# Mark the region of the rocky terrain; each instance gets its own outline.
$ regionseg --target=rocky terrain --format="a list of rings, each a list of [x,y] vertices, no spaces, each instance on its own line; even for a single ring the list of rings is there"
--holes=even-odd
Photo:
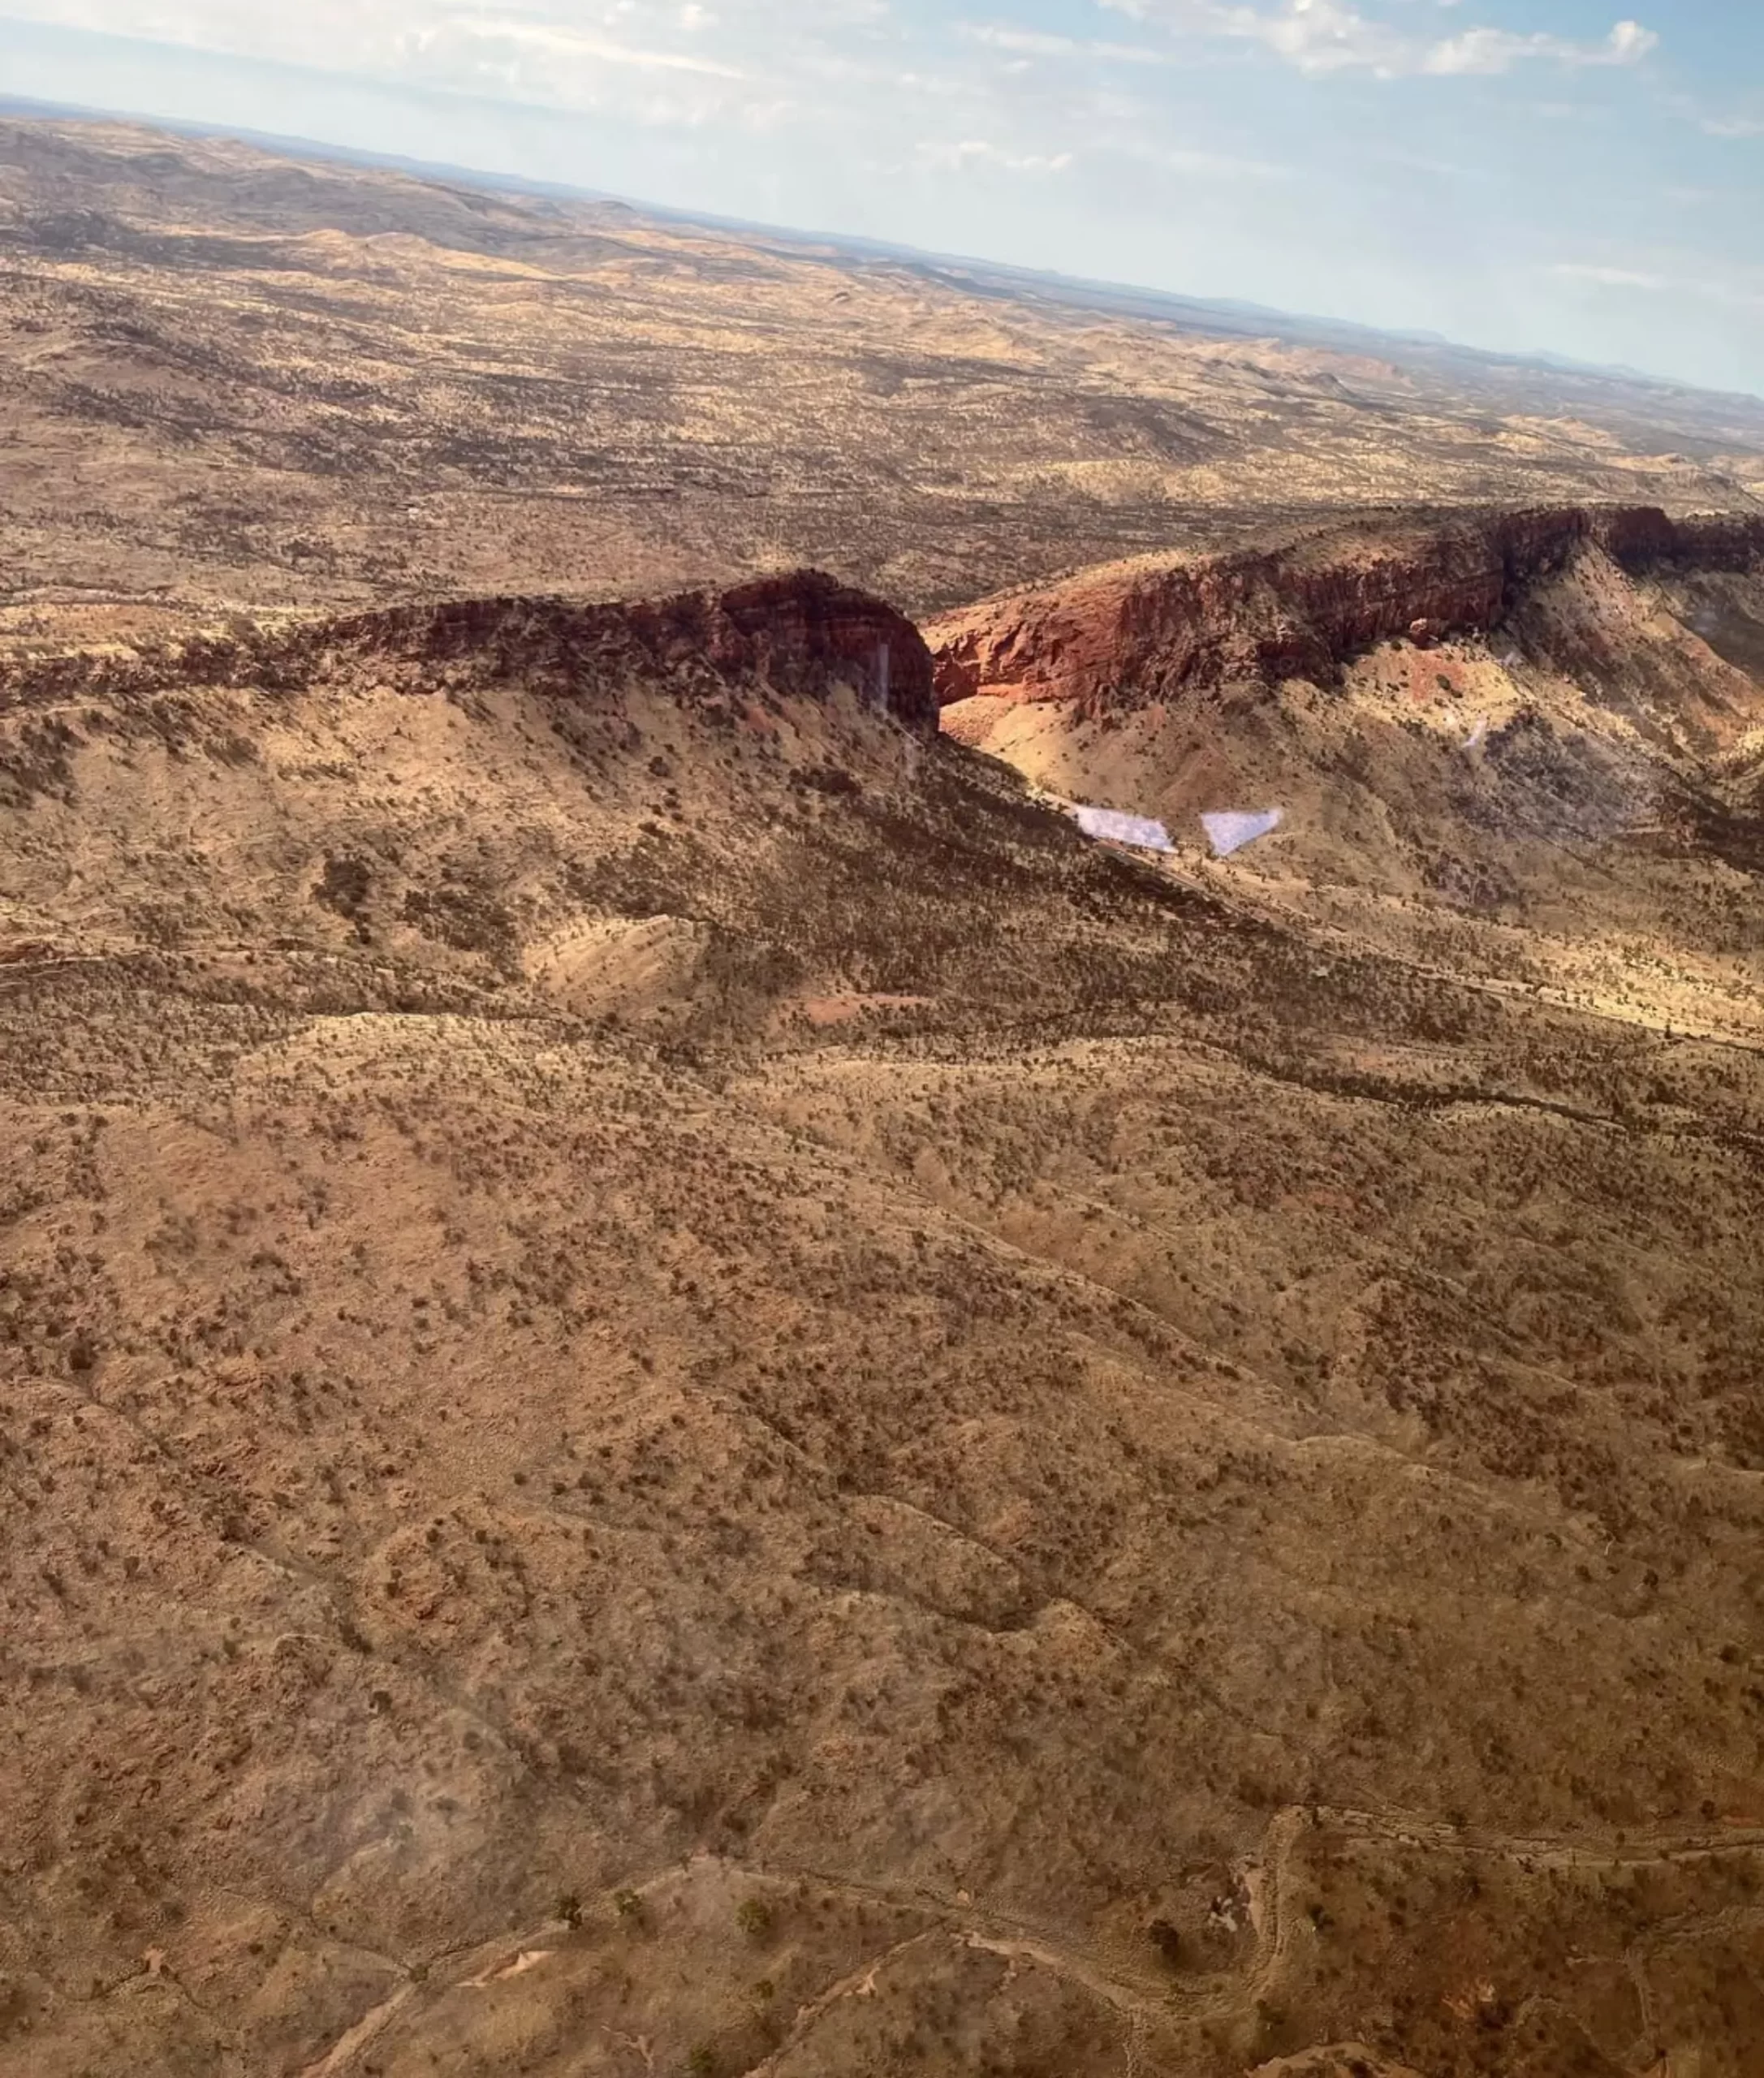
[[[1764,524],[1723,517],[1675,524],[1656,509],[1606,509],[1417,515],[1397,525],[1369,518],[1211,558],[1144,559],[982,602],[929,625],[946,728],[1011,762],[1052,800],[1093,801],[1162,819],[1176,835],[1179,871],[1193,885],[1225,877],[1273,913],[1501,988],[1513,983],[1657,1029],[1755,1042],[1761,761],[1758,684],[1764,664]],[[1213,811],[1273,808],[1284,817],[1279,832],[1216,868],[1201,817]]]
[[[1335,687],[1347,666],[1378,645],[1405,636],[1425,649],[1447,636],[1480,636],[1509,619],[1542,580],[1587,567],[1594,558],[1638,579],[1680,572],[1705,585],[1749,573],[1764,551],[1764,515],[1699,515],[1676,523],[1658,508],[1598,507],[1369,515],[1223,554],[1153,557],[1080,574],[1064,584],[981,601],[944,617],[937,625],[939,698],[947,705],[975,695],[1071,703],[1091,718],[1221,683],[1309,679]],[[1738,606],[1711,601],[1697,629],[1723,657],[1723,619],[1751,662],[1764,660],[1764,627]]]
[[[0,2075],[189,2078],[1752,2078],[1764,2035],[1764,1416],[1760,1416],[1764,550],[1741,496],[1641,502],[1617,447],[1589,479],[1547,455],[1510,503],[1372,512],[1250,511],[1282,438],[1305,483],[1305,416],[1235,442],[1211,542],[1171,506],[990,489],[1024,426],[970,364],[922,423],[983,425],[932,510],[854,470],[824,502],[692,493],[679,442],[671,540],[610,489],[553,531],[537,489],[490,527],[511,420],[448,463],[447,567],[355,557],[421,432],[470,402],[441,370],[559,290],[564,258],[506,243],[551,209],[162,141],[24,126],[9,256],[54,309],[151,306],[179,338],[281,298],[275,366],[308,365],[422,280],[437,342],[426,405],[386,378],[348,478],[259,440],[266,357],[188,366],[179,451],[157,373],[132,420],[69,407],[77,326],[4,350],[11,456],[63,453],[92,503],[7,474],[13,593],[0,688]],[[709,240],[618,221],[606,266],[755,338],[759,316],[832,356],[804,302],[835,262],[767,252],[716,282]],[[1077,390],[1117,351],[1207,385],[1249,382],[1239,349],[1028,306],[990,308],[1011,383],[1059,339]],[[707,395],[743,468],[807,393],[721,368]],[[1164,817],[1168,856],[1088,842],[1073,801]],[[1279,829],[1227,860],[1210,856],[1201,814],[1280,805]],[[681,367],[609,290],[593,321],[638,364]],[[888,468],[925,469],[918,408],[876,401]],[[924,352],[978,320],[952,288],[924,289]],[[105,397],[165,347],[110,336]],[[332,559],[298,563],[278,529],[299,502]],[[223,492],[254,515],[238,545],[198,524]],[[768,569],[819,527],[832,571]],[[304,439],[329,409],[313,376],[287,407]],[[184,494],[191,532],[144,545]]]

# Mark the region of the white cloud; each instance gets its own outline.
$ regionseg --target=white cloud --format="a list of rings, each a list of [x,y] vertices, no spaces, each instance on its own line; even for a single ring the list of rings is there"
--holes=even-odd
[[[738,81],[748,76],[741,68],[685,53],[640,49],[570,28],[516,20],[502,21],[488,18],[454,17],[447,25],[456,34],[487,44],[508,44],[539,50],[560,57],[586,59],[598,63],[651,69],[678,71]]]
[[[1671,295],[1680,301],[1699,300],[1727,309],[1751,312],[1764,310],[1764,272],[1752,267],[1718,275],[1687,270],[1709,265],[1707,256],[1680,254],[1681,268],[1666,274],[1638,267],[1587,262],[1557,263],[1544,270],[1557,278],[1584,282],[1594,287]]]
[[[1034,58],[1077,58],[1125,63],[1160,65],[1173,63],[1173,53],[1150,46],[1078,38],[1049,32],[1023,29],[1005,25],[960,24],[958,32],[968,40],[1009,54]]]
[[[1104,148],[1113,148],[1123,155],[1144,163],[1180,173],[1241,179],[1283,179],[1292,177],[1294,169],[1275,162],[1257,160],[1223,153],[1115,137],[1106,140]]]
[[[966,140],[952,143],[934,140],[920,143],[917,155],[923,164],[960,173],[979,166],[990,166],[1015,173],[1043,175],[1063,171],[1073,163],[1073,154],[1068,151],[1050,156],[1034,154],[1015,154],[984,140]]]
[[[1240,56],[1252,50],[1308,75],[1408,76],[1498,71],[1540,59],[1551,68],[1634,63],[1656,40],[1632,22],[1587,44],[1480,28],[1454,0],[1076,0],[1061,19],[1018,0],[952,0],[947,9],[891,9],[891,0],[308,0],[276,7],[261,0],[0,0],[4,13],[316,68],[335,74],[559,110],[606,123],[740,138],[782,136],[781,161],[816,151],[853,165],[909,166],[938,182],[1046,183],[1077,167],[1088,193],[1113,181],[1140,204],[1163,192],[1184,208],[1206,194],[1292,178],[1264,127],[1253,128],[1228,95],[1214,111],[1172,90],[1186,35]],[[1112,11],[1090,24],[1119,37],[1084,35],[1083,6]],[[1129,35],[1122,16],[1148,25]]]
[[[1659,44],[1658,33],[1629,19],[1619,21],[1600,42],[1585,43],[1544,32],[1525,33],[1479,26],[1437,41],[1391,21],[1370,16],[1341,0],[1283,0],[1272,7],[1213,0],[1097,0],[1097,4],[1136,20],[1160,22],[1176,32],[1229,38],[1256,43],[1308,75],[1361,71],[1381,77],[1503,74],[1523,62],[1547,62],[1572,68],[1632,65],[1646,58]]]
[[[1250,5],[1225,4],[1225,0],[1097,0],[1097,4],[1136,20],[1156,22],[1177,32],[1229,38],[1258,43],[1304,71],[1314,73],[1355,68],[1387,72],[1400,70],[1407,45],[1403,36],[1335,0],[1286,0],[1272,10]]]
[[[1662,276],[1623,268],[1590,263],[1557,263],[1547,271],[1559,278],[1582,281],[1600,287],[1638,289],[1654,292],[1663,291],[1671,285]]]
[[[268,59],[316,63],[330,70],[379,69],[408,50],[447,45],[463,38],[498,39],[622,64],[688,57],[680,41],[720,34],[739,70],[748,53],[872,27],[886,18],[886,0],[528,0],[516,7],[491,0],[300,0],[299,4],[275,8],[258,0],[8,0],[3,2],[7,16]]]
[[[748,132],[772,129],[789,115],[823,123],[832,118],[835,97],[817,90],[817,70],[825,59],[863,52],[887,19],[886,0],[303,0],[279,7],[257,0],[0,0],[7,15],[416,88],[496,98],[658,127],[730,126]]]
[[[1287,0],[1287,4],[1271,15],[1247,6],[1228,9],[1220,26],[1227,33],[1257,41],[1303,71],[1313,73],[1357,68],[1387,73],[1403,68],[1404,41],[1385,27],[1332,0]]]
[[[1645,58],[1658,45],[1658,36],[1627,19],[1615,24],[1603,43],[1588,45],[1542,32],[1526,35],[1490,28],[1476,28],[1433,46],[1424,55],[1421,70],[1431,74],[1501,74],[1525,60],[1547,60],[1572,67],[1633,64]]]
[[[902,58],[927,38],[891,13],[890,0],[525,0],[516,11],[492,0],[308,0],[278,7],[259,0],[0,0],[7,15],[382,78],[404,73],[423,84],[536,95],[555,104],[599,106],[613,87],[593,88],[590,75],[648,71],[766,90],[766,80],[802,80],[856,57]],[[1094,0],[1095,6],[1183,34],[1256,46],[1305,74],[1368,73],[1383,77],[1499,74],[1526,63],[1570,68],[1632,66],[1658,46],[1658,34],[1633,19],[1621,19],[1598,41],[1473,25],[1442,38],[1443,15],[1404,0]],[[1151,67],[1171,62],[1176,53],[1151,43],[1088,38],[1014,19],[1012,0],[999,0],[1002,19],[952,24],[961,39],[994,56],[986,80],[969,83],[984,98],[1019,60],[1038,79],[1063,63]],[[1750,121],[1708,119],[1713,135],[1753,135]]]

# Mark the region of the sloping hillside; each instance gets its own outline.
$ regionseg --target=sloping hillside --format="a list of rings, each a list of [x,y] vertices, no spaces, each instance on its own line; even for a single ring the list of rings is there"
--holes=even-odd
[[[1764,1342],[1755,1225],[1764,1106],[1755,1053],[1493,987],[1482,968],[1343,944],[1242,872],[1162,869],[1091,845],[1010,770],[934,733],[929,657],[890,610],[818,579],[620,610],[511,600],[237,632],[226,645],[17,666],[0,692],[0,2072],[274,2074],[1162,2072],[1624,2073],[1694,2053],[1705,2075],[1749,2070],[1761,2012],[1757,1350]],[[1660,770],[1713,757],[1688,708]]]

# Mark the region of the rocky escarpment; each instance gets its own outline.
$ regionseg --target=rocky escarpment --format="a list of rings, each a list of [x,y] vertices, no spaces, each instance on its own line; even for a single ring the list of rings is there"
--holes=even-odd
[[[413,692],[451,665],[468,664],[477,675],[523,681],[558,696],[592,696],[597,685],[660,670],[700,694],[755,679],[776,692],[822,697],[841,683],[904,725],[925,733],[934,731],[938,710],[930,654],[917,629],[892,606],[817,571],[803,571],[760,580],[722,593],[692,592],[661,601],[583,605],[557,598],[501,597],[402,607],[147,650],[75,653],[0,665],[0,709],[52,706],[88,698],[159,694],[184,684],[232,685],[293,691],[348,657],[399,666]]]
[[[1349,660],[1381,641],[1410,636],[1421,641],[1486,631],[1510,614],[1530,586],[1589,551],[1601,551],[1632,574],[1667,565],[1701,571],[1745,569],[1764,557],[1764,516],[1675,520],[1655,508],[1563,509],[1455,515],[1402,522],[1371,516],[1276,545],[1209,558],[1133,562],[1084,573],[1062,584],[1001,597],[945,618],[926,630],[936,657],[938,696],[944,706],[977,695],[1072,702],[1093,714],[1161,701],[1193,686],[1296,677],[1332,683]]]

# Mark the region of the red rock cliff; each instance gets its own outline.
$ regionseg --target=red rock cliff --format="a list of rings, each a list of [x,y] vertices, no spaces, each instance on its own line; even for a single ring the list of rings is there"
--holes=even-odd
[[[1164,700],[1192,686],[1298,676],[1330,683],[1350,657],[1380,641],[1417,633],[1425,640],[1487,630],[1512,607],[1526,587],[1589,545],[1602,548],[1632,571],[1673,563],[1700,567],[1740,567],[1764,555],[1764,520],[1723,516],[1676,522],[1654,508],[1469,513],[1426,521],[1356,520],[1275,547],[1210,558],[1111,566],[1033,591],[1000,597],[931,624],[940,705],[986,692],[1007,698],[1071,701],[1093,712]]]

